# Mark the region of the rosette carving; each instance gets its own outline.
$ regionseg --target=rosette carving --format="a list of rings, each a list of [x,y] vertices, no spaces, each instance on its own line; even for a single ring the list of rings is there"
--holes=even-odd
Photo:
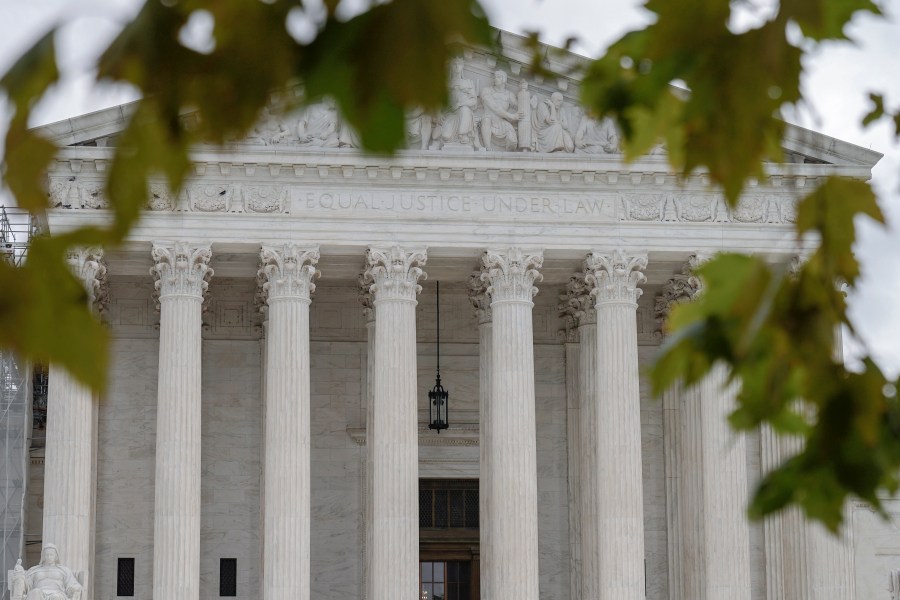
[[[618,303],[622,302],[636,304],[643,291],[637,286],[647,280],[645,276],[641,271],[647,267],[647,257],[646,253],[629,254],[625,250],[617,249],[610,253],[594,252],[585,259],[586,281],[594,287],[591,293],[595,299],[597,307],[605,303]]]
[[[543,256],[541,252],[527,253],[518,248],[511,248],[507,250],[489,250],[483,253],[482,257],[484,270],[481,276],[483,281],[488,282],[487,293],[491,296],[492,303],[503,302],[526,302],[531,303],[533,297],[539,291],[533,284],[540,281],[543,277],[538,270],[542,266]]]
[[[149,186],[148,200],[146,206],[150,211],[168,211],[174,209],[174,203],[171,192],[166,184],[160,183],[151,183]]]
[[[267,303],[284,298],[291,298],[303,300],[309,302],[312,294],[315,290],[315,284],[311,281],[319,273],[315,267],[320,257],[318,248],[306,248],[291,244],[285,244],[281,246],[263,246],[260,253],[260,259],[261,265],[258,271],[258,277],[262,284],[262,292],[266,295]]]
[[[426,275],[421,267],[426,264],[427,257],[425,249],[407,249],[396,245],[388,249],[380,248],[369,248],[366,257],[367,268],[364,275],[368,281],[372,281],[370,289],[374,296],[376,303],[381,300],[405,300],[414,301],[421,288],[418,282],[420,278],[424,279]]]
[[[286,194],[286,188],[283,186],[269,185],[245,185],[243,191],[246,212],[266,213],[283,212],[284,198]]]
[[[189,194],[193,210],[203,212],[226,212],[229,208],[233,190],[233,185],[202,184],[189,187]]]
[[[149,271],[156,278],[155,289],[160,300],[169,296],[192,296],[202,299],[208,290],[208,281],[214,272],[209,266],[211,255],[210,244],[193,244],[186,242],[159,242],[153,244],[151,256],[155,264]]]

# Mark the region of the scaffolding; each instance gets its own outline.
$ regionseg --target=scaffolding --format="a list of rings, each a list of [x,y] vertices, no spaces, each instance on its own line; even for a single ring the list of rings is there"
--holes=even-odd
[[[31,379],[30,367],[6,349],[0,348],[0,599],[7,600],[9,596],[7,574],[15,565],[17,559],[23,556],[24,544],[25,510],[32,426]],[[25,211],[0,207],[0,260],[16,265],[23,263],[27,253],[28,243],[34,230],[33,221]],[[11,293],[7,290],[0,293]]]

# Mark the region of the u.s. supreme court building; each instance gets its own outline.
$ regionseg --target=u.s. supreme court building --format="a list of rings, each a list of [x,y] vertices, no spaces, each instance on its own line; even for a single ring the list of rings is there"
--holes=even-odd
[[[114,338],[109,390],[99,399],[51,366],[46,451],[32,457],[26,530],[59,547],[62,562],[81,574],[87,599],[191,600],[233,596],[248,599],[497,600],[900,599],[900,536],[863,504],[849,504],[843,538],[833,538],[792,512],[750,524],[743,510],[760,474],[793,452],[792,443],[765,432],[736,436],[725,424],[735,393],[718,370],[698,387],[653,399],[641,374],[662,342],[661,326],[672,303],[690,300],[700,286],[690,266],[719,251],[758,252],[783,263],[804,252],[793,234],[796,200],[830,174],[867,179],[880,154],[790,125],[784,140],[786,164],[770,164],[767,177],[749,183],[739,207],[732,210],[702,174],[680,179],[668,168],[662,149],[625,165],[613,126],[587,117],[579,106],[577,79],[526,76],[528,55],[517,37],[503,33],[503,57],[469,49],[450,67],[451,106],[440,115],[410,114],[407,149],[390,158],[364,154],[329,101],[287,117],[268,116],[246,139],[194,151],[192,177],[178,196],[152,183],[146,213],[122,249],[74,251],[70,262],[94,293]],[[108,219],[102,185],[117,137],[133,108],[127,104],[41,128],[64,148],[48,175],[50,233]],[[446,430],[433,430],[428,393],[435,385],[439,349],[441,384],[449,393]],[[40,544],[29,545],[24,567],[37,563]]]

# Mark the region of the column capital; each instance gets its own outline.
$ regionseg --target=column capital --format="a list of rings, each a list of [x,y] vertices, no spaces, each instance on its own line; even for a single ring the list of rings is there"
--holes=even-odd
[[[375,318],[374,297],[371,290],[372,282],[366,271],[359,275],[358,281],[359,289],[357,300],[362,307],[364,316],[367,324],[374,322]]]
[[[483,275],[484,271],[475,271],[469,277],[467,290],[468,296],[478,320],[479,325],[491,323],[492,319],[491,299],[488,293],[487,286],[483,279]]]
[[[596,312],[593,299],[591,295],[592,289],[592,284],[588,279],[586,273],[581,272],[571,275],[566,285],[564,293],[559,296],[561,302],[558,306],[560,316],[567,320],[567,329],[570,321],[572,327],[596,324]]]
[[[318,247],[305,247],[289,243],[277,246],[262,246],[260,253],[260,265],[258,276],[267,303],[282,299],[294,299],[309,302],[316,285],[311,281],[319,274],[315,266],[320,258]]]
[[[108,287],[107,270],[102,247],[76,247],[67,250],[67,263],[74,274],[82,283],[88,295],[88,305],[102,315],[106,312],[108,301]]]
[[[503,302],[526,302],[531,303],[533,297],[538,291],[534,283],[541,281],[543,277],[538,270],[542,267],[543,255],[541,251],[524,251],[519,248],[510,248],[484,251],[482,257],[484,267],[481,277],[488,284],[487,291],[491,298],[492,304]]]
[[[425,248],[409,249],[395,245],[389,248],[381,248],[371,247],[367,250],[366,261],[367,268],[364,274],[367,280],[373,282],[370,287],[370,291],[374,296],[375,303],[381,300],[401,300],[414,301],[421,288],[417,281],[421,278],[425,279],[426,275],[421,267],[425,265],[427,258]]]
[[[702,281],[694,273],[695,269],[711,257],[705,254],[695,253],[690,256],[683,266],[681,273],[673,276],[663,285],[660,294],[655,299],[654,314],[661,330],[665,330],[665,322],[667,321],[673,307],[677,304],[692,301],[702,290]]]
[[[151,254],[155,264],[149,271],[156,278],[155,287],[159,300],[173,296],[186,296],[195,297],[202,300],[208,288],[208,279],[214,274],[209,265],[211,254],[210,244],[194,244],[187,242],[177,241],[175,242],[154,242]]]
[[[589,255],[585,260],[586,281],[594,287],[590,293],[594,296],[597,308],[604,304],[625,303],[636,304],[643,291],[637,285],[646,281],[646,276],[641,272],[647,265],[647,253],[629,253],[621,249],[610,251],[596,251]]]

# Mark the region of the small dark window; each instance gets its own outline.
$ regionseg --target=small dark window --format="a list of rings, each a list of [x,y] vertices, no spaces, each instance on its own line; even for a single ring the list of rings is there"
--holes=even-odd
[[[220,584],[219,597],[237,597],[237,558],[220,558]]]
[[[135,558],[118,558],[117,577],[117,588],[116,595],[120,597],[130,597],[134,596],[134,582]]]

